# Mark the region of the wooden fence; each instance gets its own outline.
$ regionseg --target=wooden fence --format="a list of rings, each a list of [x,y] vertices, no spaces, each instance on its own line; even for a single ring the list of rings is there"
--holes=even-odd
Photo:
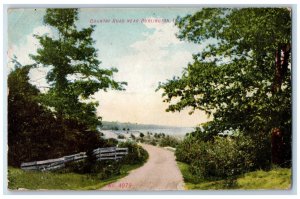
[[[51,159],[39,161],[30,162],[22,163],[21,165],[21,169],[26,170],[33,170],[48,171],[60,169],[65,167],[65,163],[72,162],[77,162],[83,160],[87,158],[86,152],[81,152],[76,154],[70,155],[55,159]],[[118,160],[128,154],[128,148],[107,147],[109,148],[98,148],[93,150],[93,155],[96,156],[96,157],[98,161],[105,160]]]

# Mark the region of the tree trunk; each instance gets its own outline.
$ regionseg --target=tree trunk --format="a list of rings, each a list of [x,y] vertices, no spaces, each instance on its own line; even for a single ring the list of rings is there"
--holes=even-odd
[[[272,89],[273,94],[274,94],[281,91],[281,87],[288,69],[289,59],[291,51],[291,47],[290,44],[284,44],[277,49],[275,55],[275,75],[273,84]],[[278,128],[273,128],[272,131],[271,144],[272,142],[272,163],[281,165],[282,164],[283,164],[285,160],[284,155],[286,148],[285,150],[284,143],[284,136],[282,130]]]
[[[279,47],[278,48],[275,53],[275,75],[273,84],[272,88],[272,92],[275,93],[280,91],[281,90],[281,86],[285,76],[288,68],[289,60],[291,49],[290,44],[285,44]]]
[[[280,165],[284,163],[283,152],[284,145],[283,136],[283,132],[278,128],[274,128],[272,131],[271,143],[272,149],[272,163],[275,164]]]

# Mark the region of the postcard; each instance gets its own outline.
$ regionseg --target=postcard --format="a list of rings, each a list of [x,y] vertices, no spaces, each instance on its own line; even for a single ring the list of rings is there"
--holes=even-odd
[[[134,7],[46,8],[11,8],[7,10],[8,25],[7,78],[7,97],[8,115],[7,142],[8,186],[9,191],[96,190],[100,192],[121,191],[236,190],[292,190],[292,81],[292,7],[209,7],[199,6]]]

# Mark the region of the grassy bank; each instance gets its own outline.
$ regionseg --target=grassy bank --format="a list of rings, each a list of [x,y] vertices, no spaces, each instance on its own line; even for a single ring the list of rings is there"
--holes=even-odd
[[[291,169],[281,168],[277,168],[269,171],[260,171],[262,170],[247,173],[238,177],[235,181],[233,186],[230,187],[230,189],[249,189],[247,190],[256,189],[289,189],[291,186]],[[212,190],[225,189],[229,189],[228,185],[228,181],[224,180],[203,180],[195,179],[195,176],[189,172],[188,165],[181,162],[177,162],[180,169],[182,173],[186,185],[186,189],[195,190]]]
[[[40,189],[55,190],[95,190],[100,188],[106,185],[116,181],[124,176],[128,175],[129,171],[137,168],[143,165],[143,162],[138,164],[130,165],[124,165],[122,166],[120,174],[111,177],[105,180],[101,180],[94,176],[86,174],[67,173],[45,172],[24,171],[17,168],[9,167],[8,172],[8,181],[9,179],[8,188],[14,190],[21,188],[32,190]]]

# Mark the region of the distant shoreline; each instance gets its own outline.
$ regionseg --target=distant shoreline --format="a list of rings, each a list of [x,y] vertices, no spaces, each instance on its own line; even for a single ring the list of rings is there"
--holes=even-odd
[[[142,124],[126,122],[110,121],[102,121],[102,126],[100,127],[99,125],[99,129],[104,130],[121,130],[125,128],[126,129],[134,130],[151,129],[166,129],[175,128],[179,129],[196,128],[194,127],[188,127],[172,126],[166,125],[148,124]]]

